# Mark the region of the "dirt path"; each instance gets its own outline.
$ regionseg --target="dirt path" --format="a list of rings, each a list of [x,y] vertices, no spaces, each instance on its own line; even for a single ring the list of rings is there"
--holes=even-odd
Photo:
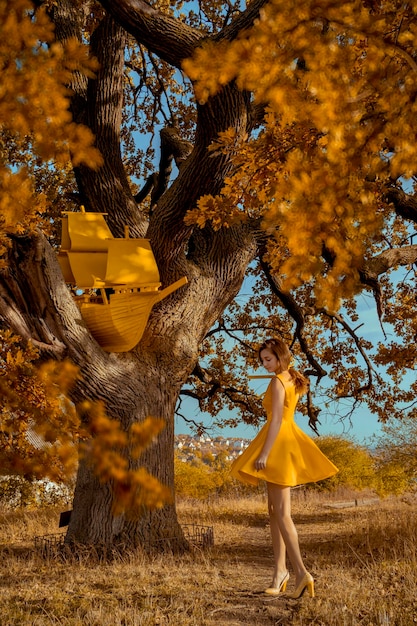
[[[298,506],[294,518],[299,534],[300,544],[305,562],[315,579],[316,598],[311,599],[305,594],[301,600],[296,601],[282,596],[272,598],[262,592],[271,582],[273,564],[272,549],[267,515],[260,515],[251,520],[251,524],[244,528],[238,515],[236,519],[235,534],[231,533],[229,524],[227,537],[222,536],[221,519],[217,525],[215,545],[212,556],[224,581],[213,598],[212,608],[207,611],[204,626],[267,626],[275,625],[286,626],[314,624],[329,625],[315,619],[315,606],[323,601],[327,592],[334,582],[328,563],[344,561],[352,555],[349,543],[354,524],[361,518],[367,519],[369,511],[379,500],[349,501],[322,504],[315,510],[303,510],[303,506]],[[293,590],[293,576],[288,585],[288,591]]]

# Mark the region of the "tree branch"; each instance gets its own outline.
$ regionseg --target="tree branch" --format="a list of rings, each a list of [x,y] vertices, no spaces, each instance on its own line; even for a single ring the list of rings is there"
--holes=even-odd
[[[143,0],[119,0],[115,2],[111,0],[100,0],[100,3],[115,20],[140,43],[144,45],[151,51],[176,68],[181,69],[182,60],[192,55],[193,51],[198,43],[202,40],[205,34],[185,24],[178,19],[157,11]]]
[[[109,213],[109,224],[114,236],[119,237],[124,236],[125,225],[129,226],[130,235],[139,237],[145,234],[147,225],[133,198],[124,165],[120,148],[123,100],[123,75],[125,58],[126,32],[107,15],[93,33],[90,45],[92,55],[96,56],[100,64],[100,68],[95,79],[89,80],[88,101],[89,125],[96,137],[96,143],[104,158],[104,163],[98,172],[92,172],[86,168],[80,168],[80,177],[92,210]]]
[[[382,320],[384,313],[384,303],[382,291],[378,280],[378,276],[386,272],[390,269],[400,265],[410,265],[417,262],[417,245],[411,245],[400,248],[394,248],[386,250],[366,262],[364,267],[359,271],[361,282],[372,289],[377,308],[378,317],[380,322],[382,331],[386,335],[382,325]]]
[[[178,19],[159,12],[143,0],[119,0],[115,3],[111,0],[100,0],[100,4],[111,14],[118,23],[138,41],[161,58],[180,70],[183,59],[192,56],[194,50],[198,44],[208,37],[206,32],[194,29]],[[259,16],[260,9],[266,4],[267,0],[253,0],[246,9],[238,15],[218,33],[212,36],[214,40],[228,39],[233,40],[243,31],[249,28]]]
[[[160,138],[161,142],[160,151],[159,171],[154,173],[149,176],[141,190],[134,196],[135,200],[139,205],[151,192],[151,197],[150,214],[152,214],[158,201],[168,187],[174,160],[178,170],[194,148],[190,141],[182,139],[177,128],[170,126],[166,126],[160,132]]]
[[[394,205],[395,211],[399,216],[417,223],[417,200],[415,196],[405,193],[401,188],[395,187],[390,187],[386,193],[386,200]]]
[[[216,40],[223,39],[227,39],[231,40],[235,39],[252,26],[255,20],[259,18],[259,11],[267,4],[268,0],[254,0],[249,3],[245,11],[242,12],[232,19],[232,21],[218,34],[213,38]]]
[[[45,6],[52,22],[54,23],[56,41],[64,42],[72,38],[76,39],[81,43],[83,39],[83,28],[89,8],[85,3],[81,3],[76,6],[71,0],[60,0],[60,2],[46,3],[45,0],[41,0],[36,4]],[[71,111],[74,121],[80,123],[87,124],[87,110],[86,106],[87,102],[87,96],[88,80],[86,76],[78,71],[73,72],[71,81],[69,87],[73,93],[71,100]]]
[[[128,225],[132,236],[144,236],[147,224],[138,211],[138,207],[133,198],[121,155],[120,142],[120,133],[122,120],[124,55],[127,34],[109,15],[105,15],[91,35],[90,46],[91,55],[99,60],[99,68],[95,77],[88,80],[75,71],[70,87],[72,88],[71,109],[75,120],[89,126],[96,138],[96,144],[104,159],[102,167],[95,171],[84,165],[73,168],[80,196],[80,204],[84,204],[88,210],[109,213],[109,224],[114,236],[124,237],[124,226]],[[50,8],[50,16],[56,27],[55,32],[58,41],[63,41],[75,35],[81,42],[82,32],[80,22],[85,6],[81,10],[68,0],[63,0]]]
[[[367,279],[375,279],[380,275],[397,266],[401,266],[410,265],[417,262],[417,245],[412,245],[399,248],[387,249],[378,255],[367,261],[362,271],[364,275]]]
[[[239,405],[249,412],[253,412],[254,405],[251,401],[253,394],[249,393],[246,389],[242,389],[230,384],[224,384],[221,379],[216,378],[198,364],[197,364],[192,373],[208,387],[206,390],[198,392],[188,389],[181,389],[181,395],[187,396],[197,400],[200,410],[203,410],[203,401],[207,399],[212,399],[214,396],[222,394],[234,404]]]
[[[271,290],[279,299],[284,307],[295,322],[296,325],[295,334],[302,350],[313,369],[308,375],[313,375],[317,377],[318,383],[327,373],[315,358],[311,351],[307,342],[304,337],[303,332],[305,322],[304,311],[298,304],[293,296],[288,292],[282,291],[280,280],[277,276],[271,274],[271,269],[268,263],[263,260],[264,251],[260,251],[259,261]]]
[[[373,368],[370,360],[362,346],[362,341],[361,339],[343,318],[339,313],[330,313],[326,310],[322,309],[317,312],[331,319],[335,319],[340,324],[353,340],[361,356],[366,364],[368,376],[368,380],[367,384],[357,388],[354,392],[354,396],[359,396],[364,391],[371,389],[373,385],[373,374],[375,370]]]
[[[178,170],[194,148],[191,142],[182,139],[177,128],[171,126],[167,126],[161,130],[160,134],[161,144],[161,152],[159,164],[159,170],[156,179],[156,184],[152,190],[150,211],[153,212],[158,201],[168,187],[169,182],[172,169],[172,164],[174,160]]]

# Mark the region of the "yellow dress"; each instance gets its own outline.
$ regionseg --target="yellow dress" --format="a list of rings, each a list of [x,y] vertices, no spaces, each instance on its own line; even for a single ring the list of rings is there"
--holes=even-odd
[[[265,442],[272,414],[272,381],[269,385],[264,397],[263,404],[267,417],[267,421],[252,442],[232,464],[231,475],[243,482],[256,485],[262,480],[284,486],[292,487],[298,485],[311,482],[316,482],[332,476],[338,472],[338,468],[325,456],[309,436],[304,433],[294,421],[294,413],[299,396],[292,381],[287,381],[279,373],[277,377],[283,385],[285,390],[285,396],[282,423],[270,453],[264,470],[256,470],[254,464],[260,453]]]

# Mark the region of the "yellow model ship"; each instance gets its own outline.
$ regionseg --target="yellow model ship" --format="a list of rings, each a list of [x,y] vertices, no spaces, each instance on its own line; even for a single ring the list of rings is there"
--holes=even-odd
[[[66,212],[62,218],[62,230],[61,247],[58,257],[65,281],[85,293],[75,297],[82,316],[89,330],[99,344],[108,352],[126,352],[136,346],[141,339],[153,306],[167,296],[187,283],[187,278],[183,277],[166,288],[162,289],[157,265],[149,241],[145,239],[129,239],[127,228],[125,238],[113,238],[102,213],[81,212]]]

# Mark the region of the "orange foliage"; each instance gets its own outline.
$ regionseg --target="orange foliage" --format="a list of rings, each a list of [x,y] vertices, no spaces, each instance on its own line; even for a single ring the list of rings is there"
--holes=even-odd
[[[71,38],[62,45],[55,41],[54,28],[43,8],[35,10],[30,0],[0,0],[0,66],[2,74],[2,86],[0,96],[0,257],[5,251],[10,233],[21,234],[39,223],[39,213],[47,213],[48,197],[37,191],[34,176],[27,164],[31,161],[53,165],[58,170],[83,164],[95,169],[101,165],[102,157],[94,146],[94,138],[89,128],[73,122],[69,109],[71,92],[68,86],[75,71],[92,78],[97,67],[96,61],[88,56],[88,47]],[[45,477],[58,482],[66,482],[74,477],[79,453],[87,454],[100,480],[112,483],[115,511],[142,506],[151,508],[161,506],[172,494],[142,468],[132,469],[127,465],[128,447],[136,460],[162,428],[163,421],[150,418],[142,424],[132,426],[128,434],[123,433],[120,424],[107,418],[103,405],[90,403],[75,407],[68,398],[69,391],[79,375],[77,368],[69,362],[37,364],[38,353],[35,348],[9,332],[0,333],[0,449],[1,472],[35,478]],[[83,419],[88,415],[87,423],[81,427],[80,414]]]
[[[231,131],[224,132],[212,149],[230,154],[236,165],[236,173],[227,181],[221,196],[201,198],[197,211],[189,212],[188,221],[202,226],[216,214],[216,228],[237,220],[248,214],[262,217],[264,229],[272,235],[267,259],[283,280],[282,287],[289,290],[309,281],[314,281],[317,303],[333,311],[339,307],[340,299],[354,295],[359,289],[359,270],[380,244],[383,225],[391,214],[381,201],[381,185],[400,177],[411,178],[414,174],[415,150],[414,132],[417,85],[415,50],[417,1],[402,3],[391,0],[369,4],[356,0],[340,3],[333,0],[304,0],[296,5],[280,0],[272,0],[262,11],[254,26],[230,42],[205,43],[183,67],[195,84],[196,99],[203,103],[234,78],[240,88],[253,92],[255,100],[267,107],[264,129],[249,144],[244,137],[238,145]],[[330,268],[323,259],[323,248],[333,260]]]
[[[73,477],[77,464],[76,444],[79,436],[79,420],[74,407],[65,394],[73,384],[78,374],[77,368],[67,361],[60,363],[50,362],[38,367],[36,366],[37,352],[30,343],[24,345],[20,338],[7,331],[0,333],[0,395],[3,399],[0,411],[0,465],[2,475],[15,474],[33,478],[46,477],[58,482],[66,482]]]
[[[120,514],[125,511],[132,516],[143,507],[152,509],[162,507],[172,496],[170,490],[162,484],[142,467],[136,468],[130,467],[129,458],[137,460],[145,449],[149,446],[165,425],[163,420],[149,417],[142,423],[132,425],[127,433],[122,428],[119,422],[108,418],[105,414],[104,407],[101,403],[85,402],[78,408],[85,421],[87,418],[89,437],[81,446],[81,453],[91,464],[102,483],[111,482],[114,495],[113,509],[115,514]],[[131,453],[128,457],[128,448]]]
[[[59,363],[51,361],[41,365],[37,364],[38,353],[29,342],[24,344],[20,338],[7,331],[0,333],[0,395],[3,399],[0,411],[0,466],[2,475],[18,475],[31,479],[48,478],[53,481],[63,483],[71,482],[75,474],[79,454],[84,455],[90,462],[100,481],[111,483],[114,497],[114,512],[118,514],[127,509],[131,514],[142,507],[159,508],[172,497],[170,491],[144,469],[129,467],[128,449],[132,459],[137,459],[163,428],[164,422],[160,419],[149,418],[140,424],[134,424],[126,434],[119,423],[106,417],[104,406],[98,402],[85,402],[76,407],[67,396],[79,375],[78,369],[68,361]]]
[[[22,160],[8,161],[8,150],[11,143],[36,159],[53,162],[62,168],[72,159],[74,165],[82,163],[94,168],[102,163],[101,155],[93,145],[94,138],[88,127],[73,123],[69,109],[70,91],[67,86],[71,81],[72,72],[77,71],[90,76],[97,66],[96,62],[88,57],[88,49],[74,40],[68,40],[64,46],[55,42],[53,26],[42,8],[34,13],[33,4],[28,0],[1,0],[0,5],[0,66],[2,78],[0,103],[0,255],[7,244],[7,233],[21,233],[27,228],[35,225],[39,213],[45,212],[48,202],[43,194],[35,193],[35,182],[26,166],[27,154]]]

